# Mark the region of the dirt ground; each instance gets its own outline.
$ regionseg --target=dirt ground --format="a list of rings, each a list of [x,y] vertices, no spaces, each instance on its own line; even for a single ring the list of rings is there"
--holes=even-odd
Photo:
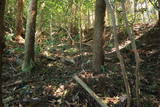
[[[36,55],[36,64],[34,69],[30,73],[26,73],[21,71],[21,66],[23,59],[23,52],[16,47],[23,48],[23,45],[19,45],[14,42],[9,42],[7,46],[4,57],[4,64],[2,77],[3,83],[3,100],[6,107],[99,107],[98,103],[72,78],[75,74],[79,76],[101,99],[111,107],[125,107],[127,100],[121,101],[120,98],[125,98],[126,93],[118,59],[114,51],[112,53],[112,48],[106,46],[105,50],[105,64],[103,68],[101,74],[93,74],[91,67],[92,56],[91,55],[91,47],[85,44],[82,51],[78,51],[71,54],[65,50],[73,48],[79,50],[79,45],[69,46],[61,51],[58,47],[47,50],[46,49],[46,53],[51,55],[48,56],[42,53]],[[147,25],[135,25],[134,29],[136,37],[138,38],[136,41],[139,53],[142,60],[140,67],[140,74],[141,82],[140,86],[141,94],[141,107],[160,107],[160,48],[159,41],[158,37],[160,33],[159,27],[155,27],[152,25],[145,24]],[[132,106],[135,107],[136,102],[135,97],[135,78],[134,71],[135,67],[134,54],[130,48],[130,44],[125,46],[125,42],[128,41],[128,38],[122,34],[119,38],[121,45],[125,47],[121,49],[122,54],[125,59],[126,66],[132,93]],[[150,38],[155,38],[152,42]]]

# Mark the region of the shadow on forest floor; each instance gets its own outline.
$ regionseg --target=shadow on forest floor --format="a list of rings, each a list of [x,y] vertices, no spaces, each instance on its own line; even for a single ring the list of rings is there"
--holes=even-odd
[[[79,46],[78,44],[74,46],[70,46],[66,49],[63,49],[62,51],[55,49],[48,50],[45,54],[41,54],[36,56],[36,65],[32,73],[26,73],[20,72],[22,61],[23,45],[16,46],[18,44],[10,42],[6,50],[7,50],[4,59],[4,72],[2,77],[3,81],[3,91],[4,95],[3,97],[5,105],[9,107],[13,105],[17,107],[21,106],[28,107],[55,107],[59,106],[66,107],[97,107],[99,106],[87,92],[72,79],[73,74],[78,74],[98,96],[100,96],[108,105],[116,107],[125,107],[126,101],[122,102],[120,101],[120,97],[122,97],[126,94],[122,77],[121,72],[119,66],[119,62],[114,52],[108,54],[108,50],[112,50],[107,48],[106,49],[107,53],[105,57],[105,64],[102,69],[102,73],[96,75],[92,74],[91,65],[91,48],[88,46],[83,46],[83,56],[79,56]],[[143,39],[137,40],[137,45],[139,50],[140,56],[143,60],[141,64],[140,70],[141,78],[141,101],[142,107],[155,107],[160,105],[160,57],[159,42],[154,42],[158,39],[152,39],[155,41],[151,41],[147,37],[153,38],[157,38],[160,34],[160,30],[153,28],[153,25],[136,25],[135,28],[135,34],[139,36],[144,34]],[[135,81],[134,70],[135,68],[134,55],[130,48],[125,48],[121,50],[125,59],[127,71],[129,77],[132,93],[133,100],[131,105],[134,107],[135,103]],[[78,51],[75,51],[70,54],[70,51],[64,51],[72,48],[77,49]],[[129,39],[127,39],[121,38],[122,44]],[[144,37],[149,34],[151,36]],[[142,43],[143,40],[148,41]],[[130,47],[129,45],[126,47]],[[48,56],[48,54],[52,54]]]

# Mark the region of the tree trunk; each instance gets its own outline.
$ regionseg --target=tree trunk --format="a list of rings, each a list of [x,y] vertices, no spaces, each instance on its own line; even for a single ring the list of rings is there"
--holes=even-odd
[[[2,58],[3,50],[5,46],[4,42],[4,38],[3,40],[5,34],[4,33],[4,16],[5,4],[5,0],[0,0],[0,22],[1,20],[0,27],[0,107],[3,107],[2,96],[2,87],[1,89],[2,83],[1,77],[2,71]]]
[[[157,0],[159,9],[158,12],[158,23],[156,24],[160,25],[160,0]]]
[[[93,40],[93,68],[96,72],[100,72],[101,68],[101,67],[104,63],[104,48],[103,50],[104,40],[103,36],[104,30],[104,25],[105,11],[106,9],[104,0],[96,0],[96,4],[95,17],[94,33]]]
[[[122,1],[121,3],[123,12],[125,27],[126,27],[127,33],[128,34],[131,41],[131,46],[134,51],[136,64],[135,73],[136,78],[135,82],[136,86],[136,98],[137,102],[135,103],[137,103],[137,107],[140,107],[140,80],[139,69],[140,71],[139,67],[141,60],[138,52],[137,51],[137,46],[136,45],[134,36],[133,31],[129,25],[128,23],[130,22],[128,21],[126,12],[125,1]]]
[[[109,0],[105,0],[106,6],[109,12],[110,12],[113,29],[114,44],[115,45],[117,56],[120,62],[120,65],[121,69],[124,82],[127,94],[127,106],[125,107],[130,107],[131,101],[131,93],[130,86],[128,78],[126,71],[125,62],[124,64],[124,59],[121,54],[119,47],[118,39],[117,35],[116,22],[116,18],[114,12],[115,11],[113,7],[110,5]]]
[[[25,52],[24,59],[22,67],[23,72],[24,71],[31,71],[32,67],[33,69],[34,63],[34,51],[35,35],[36,22],[37,8],[37,0],[31,0],[30,4],[29,9],[28,15],[26,28],[25,41]]]
[[[17,14],[16,27],[16,38],[19,39],[23,34],[23,9],[24,3],[23,5],[23,0],[17,0]]]
[[[39,16],[37,16],[37,21],[38,25],[35,27],[37,27],[36,30],[36,37],[38,41],[39,36],[42,34],[43,30],[43,25],[45,21],[44,20],[44,14],[45,2],[44,2],[40,5],[39,12]],[[50,25],[52,25],[52,18],[51,16],[51,20]],[[52,16],[52,14],[50,15]]]

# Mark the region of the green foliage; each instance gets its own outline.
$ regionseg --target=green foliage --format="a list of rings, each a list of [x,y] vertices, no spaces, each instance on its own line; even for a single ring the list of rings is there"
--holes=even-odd
[[[77,53],[78,51],[78,49],[76,48],[71,48],[66,50],[63,52],[72,53]]]
[[[36,46],[35,49],[35,53],[38,54],[42,51],[42,47],[38,46]]]
[[[58,49],[59,47],[62,51],[70,48],[68,45],[63,44],[59,44],[58,47]]]
[[[108,48],[113,48],[114,46],[114,44],[113,43],[109,43],[108,46]]]
[[[24,52],[24,48],[20,47],[19,47],[12,49],[16,52],[20,53]]]
[[[101,66],[101,72],[105,73],[106,72],[108,71],[106,66]]]
[[[13,33],[9,33],[5,36],[5,40],[8,41],[12,41],[12,40],[14,36],[14,34]]]
[[[77,35],[73,38],[75,41],[79,41],[80,39],[80,35],[79,34]]]
[[[24,48],[20,47],[15,47],[17,48],[11,48],[5,51],[6,54],[19,53],[23,53],[24,52]]]

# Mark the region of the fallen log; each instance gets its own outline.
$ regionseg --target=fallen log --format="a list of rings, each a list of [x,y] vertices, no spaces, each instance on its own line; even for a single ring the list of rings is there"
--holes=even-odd
[[[99,103],[101,107],[109,107],[95,94],[96,93],[92,91],[87,85],[88,84],[86,84],[76,75],[72,77],[77,81],[75,82],[79,83],[91,96],[92,97]]]

